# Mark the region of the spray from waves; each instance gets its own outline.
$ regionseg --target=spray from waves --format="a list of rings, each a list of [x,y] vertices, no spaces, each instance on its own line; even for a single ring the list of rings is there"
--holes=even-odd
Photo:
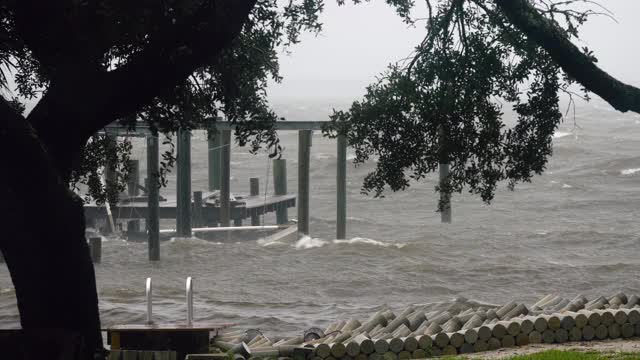
[[[220,242],[215,242],[201,239],[192,237],[171,237],[169,241],[167,246],[171,247],[182,248],[180,247],[189,248],[197,248],[202,246],[221,245],[224,243]]]
[[[626,175],[624,176],[632,175],[637,172],[640,172],[640,168],[631,168],[629,169],[625,169],[620,171],[621,175]]]
[[[285,243],[280,241],[274,240],[270,240],[263,238],[257,240],[257,244],[264,247],[275,246],[284,245],[288,245]]]
[[[362,244],[379,246],[386,247],[395,247],[399,249],[407,245],[404,243],[388,243],[367,238],[356,237],[348,240],[333,240],[333,244]]]
[[[568,132],[556,131],[553,136],[554,139],[558,139],[561,138],[571,135],[573,134],[570,132]]]
[[[317,238],[312,238],[308,236],[303,236],[302,238],[297,241],[294,245],[295,249],[299,250],[302,249],[308,249],[321,247],[327,244],[327,241]]]
[[[355,237],[351,239],[346,240],[342,240],[336,239],[329,241],[317,238],[313,238],[306,236],[300,239],[293,245],[297,250],[306,249],[317,248],[322,247],[329,244],[342,245],[362,245],[379,246],[387,248],[390,247],[394,247],[400,249],[407,245],[404,243],[389,243],[372,239],[359,237]]]

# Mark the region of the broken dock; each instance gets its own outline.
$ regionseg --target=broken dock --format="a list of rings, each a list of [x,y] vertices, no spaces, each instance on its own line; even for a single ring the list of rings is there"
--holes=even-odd
[[[286,159],[272,159],[273,179],[273,195],[261,194],[258,177],[249,179],[251,194],[232,197],[230,186],[231,134],[235,127],[234,123],[216,120],[214,124],[216,130],[208,132],[208,191],[191,191],[191,130],[181,129],[177,132],[176,196],[172,198],[160,197],[158,185],[159,163],[159,146],[158,133],[143,125],[132,130],[116,125],[108,126],[102,134],[109,137],[146,137],[146,178],[142,186],[139,181],[139,160],[132,160],[127,192],[117,203],[100,206],[92,202],[84,206],[88,226],[96,224],[107,232],[116,232],[116,224],[126,221],[129,237],[148,238],[150,260],[160,260],[159,242],[161,233],[173,232],[178,237],[189,237],[198,232],[216,231],[215,227],[232,230],[280,229],[289,223],[288,208],[297,207],[297,228],[299,236],[309,235],[309,209],[310,157],[313,131],[322,129],[326,122],[288,121],[278,121],[275,125],[276,131],[298,131],[298,184],[297,195],[287,192]],[[337,134],[336,204],[336,239],[346,239],[346,136]],[[276,212],[276,226],[260,224],[261,215]],[[175,219],[175,229],[160,230],[160,219]],[[92,252],[99,258],[100,241],[91,240]],[[249,220],[252,226],[243,226],[245,220]]]

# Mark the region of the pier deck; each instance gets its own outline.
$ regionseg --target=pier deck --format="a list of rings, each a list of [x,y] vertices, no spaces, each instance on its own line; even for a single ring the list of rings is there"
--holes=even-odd
[[[296,194],[286,194],[288,195],[249,196],[243,197],[231,202],[231,219],[236,222],[256,216],[274,212],[279,208],[286,208],[295,207],[296,203]],[[146,219],[148,215],[148,209],[147,200],[141,199],[134,201],[128,201],[124,199],[116,205],[111,205],[111,210],[114,221],[118,219]],[[219,204],[209,201],[204,201],[202,208],[202,215],[204,224],[208,226],[214,226],[220,222],[220,208]],[[170,198],[159,202],[159,219],[176,219],[177,215],[177,202],[175,198]],[[98,219],[105,219],[107,215],[105,206],[98,206],[94,203],[85,205],[85,215],[89,224]],[[203,196],[205,198],[212,193],[204,193]]]

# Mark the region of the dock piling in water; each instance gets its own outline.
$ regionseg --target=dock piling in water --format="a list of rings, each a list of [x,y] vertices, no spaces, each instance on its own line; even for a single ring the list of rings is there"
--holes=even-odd
[[[230,156],[231,130],[220,130],[219,134],[221,138],[221,143],[220,154],[221,154],[220,165],[220,227],[229,227],[231,218],[230,203]]]
[[[298,230],[300,235],[309,235],[309,183],[310,161],[310,150],[312,139],[312,130],[299,130],[299,137],[298,160],[298,196],[297,200],[298,216]]]
[[[449,191],[443,191],[443,185],[445,184],[450,172],[449,157],[446,148],[446,143],[447,141],[445,131],[441,125],[438,130],[439,134],[439,144],[440,148],[439,153],[439,180],[440,190],[441,220],[442,223],[452,223],[451,206],[451,195]]]
[[[337,163],[336,186],[337,200],[336,223],[336,239],[346,239],[346,174],[347,169],[346,162],[347,138],[343,133],[337,136]]]
[[[250,196],[258,196],[260,195],[259,184],[259,178],[250,178]],[[258,214],[255,211],[251,213],[251,224],[252,226],[256,226],[260,225],[260,219]]]
[[[159,190],[158,186],[159,166],[159,147],[157,134],[152,134],[146,138],[147,142],[147,176],[148,180],[147,191],[147,203],[148,211],[146,221],[146,225],[148,240],[148,250],[149,260],[154,261],[160,260],[159,227]]]
[[[192,222],[193,226],[197,228],[205,226],[204,220],[202,212],[203,212],[203,195],[202,191],[194,191],[193,194],[193,211],[192,216],[193,214]]]
[[[220,159],[221,153],[220,149],[221,143],[221,137],[220,132],[208,131],[208,177],[209,191],[220,190]]]
[[[127,179],[127,190],[129,196],[135,196],[139,195],[139,160],[135,159],[128,160],[129,173]]]
[[[191,237],[191,227],[192,229],[191,219],[191,134],[189,130],[180,128],[178,132],[177,159],[177,210],[176,227],[179,236],[187,237]]]
[[[274,191],[274,195],[287,195],[287,180],[286,159],[273,159],[273,175]],[[288,223],[288,210],[286,206],[278,206],[276,210],[276,220],[278,225],[280,225]]]

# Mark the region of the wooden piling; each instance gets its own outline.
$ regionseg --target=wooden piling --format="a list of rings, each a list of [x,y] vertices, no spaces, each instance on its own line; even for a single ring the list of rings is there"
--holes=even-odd
[[[177,159],[177,205],[176,214],[177,212],[176,227],[178,236],[188,237],[192,237],[191,210],[192,205],[191,198],[191,134],[189,130],[181,128],[178,132]]]
[[[221,166],[221,153],[220,149],[221,143],[221,139],[220,132],[210,131],[208,133],[208,191],[220,190],[220,184],[221,178],[220,174]]]
[[[438,130],[439,134],[439,175],[441,215],[441,223],[451,223],[452,219],[451,208],[451,193],[443,190],[443,188],[449,175],[450,169],[448,153],[446,147],[447,140],[444,128],[441,125]]]
[[[259,184],[259,178],[250,178],[250,195],[253,196],[258,196],[260,195]],[[251,225],[254,226],[259,226],[260,224],[260,219],[259,215],[255,212],[252,212],[251,217]]]
[[[128,161],[129,173],[127,179],[127,186],[128,194],[130,197],[139,195],[139,187],[138,189],[139,181],[139,160],[133,159]]]
[[[146,226],[148,238],[148,250],[149,260],[154,261],[160,260],[159,227],[159,183],[158,179],[159,175],[159,147],[157,133],[147,137],[147,176],[149,184],[147,188],[147,204],[148,210],[146,222]]]
[[[274,191],[274,195],[287,195],[287,180],[286,159],[273,159],[273,175]],[[276,218],[277,224],[282,225],[288,223],[288,210],[286,206],[278,206],[276,210]]]
[[[346,187],[347,183],[346,177],[347,165],[346,167],[347,149],[347,136],[341,133],[337,138],[337,173],[336,177],[337,181],[336,188],[337,200],[336,223],[336,239],[346,239],[346,195],[347,191]]]
[[[109,206],[114,206],[117,205],[109,201],[109,195],[117,191],[115,188],[117,184],[117,175],[116,168],[117,164],[114,163],[108,158],[104,172],[105,180],[105,188],[107,195],[107,202]],[[106,150],[109,154],[113,155],[117,150],[117,139],[115,135],[110,134],[106,134]],[[111,218],[111,214],[108,213],[108,217],[111,219],[107,221],[107,226],[105,227],[104,234],[110,234],[116,232],[115,223]]]
[[[192,222],[194,227],[201,227],[205,226],[203,214],[203,196],[202,191],[194,191],[193,194],[193,203]]]
[[[101,261],[102,245],[102,238],[100,237],[93,237],[89,239],[89,242],[90,252],[93,263],[100,263]]]
[[[230,226],[231,217],[230,210],[230,156],[231,130],[220,130],[219,134],[221,138],[220,153],[221,155],[220,164],[220,227],[226,227]]]
[[[300,236],[308,235],[310,234],[309,229],[309,184],[310,162],[310,150],[312,138],[312,130],[299,130],[299,136],[298,159],[298,194],[297,198],[298,220],[298,232]]]

